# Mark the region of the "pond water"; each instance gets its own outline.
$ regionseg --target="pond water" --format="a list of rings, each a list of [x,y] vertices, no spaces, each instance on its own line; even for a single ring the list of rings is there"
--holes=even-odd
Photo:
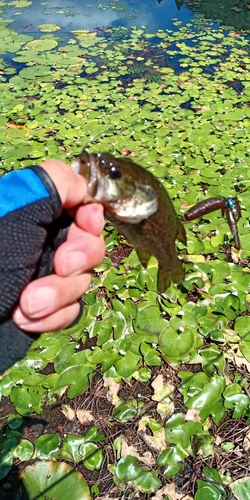
[[[197,169],[203,147],[205,162],[214,160],[214,147],[218,154],[218,163],[223,162],[228,150],[222,151],[221,140],[216,145],[214,139],[216,118],[219,135],[223,125],[227,132],[235,126],[240,139],[245,124],[238,123],[249,115],[249,35],[235,30],[234,26],[221,28],[215,16],[209,23],[198,11],[189,3],[178,0],[143,0],[125,2],[101,0],[33,2],[25,0],[0,1],[0,74],[1,94],[0,139],[4,149],[1,165],[6,170],[23,166],[32,159],[55,156],[60,159],[70,158],[79,153],[79,147],[94,135],[109,129],[120,131],[112,141],[108,137],[99,136],[100,149],[123,155],[132,150],[140,162],[145,159],[148,166],[157,164],[157,176],[166,175],[166,164],[176,162],[177,171],[183,164],[186,170],[192,166],[197,152]],[[239,146],[239,161],[245,161],[245,144]],[[211,136],[211,149],[206,149],[207,135]],[[198,127],[204,128],[203,133],[192,133]],[[169,180],[175,181],[176,173]],[[187,134],[187,126],[192,132]]]
[[[38,33],[37,26],[46,23],[55,23],[61,27],[60,35],[66,37],[74,29],[87,29],[92,30],[98,27],[105,27],[109,26],[116,27],[121,26],[130,27],[134,25],[138,27],[145,26],[147,32],[153,33],[160,29],[176,29],[173,24],[173,20],[179,19],[184,24],[190,21],[199,11],[209,19],[217,19],[237,29],[250,28],[250,9],[242,2],[237,2],[237,7],[234,6],[235,2],[233,0],[217,2],[197,2],[178,0],[134,0],[126,1],[110,0],[57,0],[51,0],[47,2],[29,2],[22,0],[17,2],[8,0],[0,3],[3,18],[12,20],[11,27],[17,31],[34,34]]]
[[[184,4],[180,7],[175,0],[164,0],[158,3],[157,0],[147,0],[113,1],[104,0],[101,2],[98,0],[51,0],[48,2],[33,2],[26,8],[17,10],[18,3],[15,7],[12,2],[6,1],[3,14],[3,18],[15,19],[11,26],[14,29],[28,33],[32,33],[36,31],[36,26],[45,23],[53,23],[58,24],[61,28],[61,32],[68,33],[74,29],[87,29],[91,30],[97,27],[106,26],[113,26],[111,27],[124,26],[129,27],[133,25],[140,26],[145,25],[149,32],[154,32],[158,29],[173,29],[173,24],[172,19],[177,18],[184,23],[188,22],[193,16],[193,12]]]

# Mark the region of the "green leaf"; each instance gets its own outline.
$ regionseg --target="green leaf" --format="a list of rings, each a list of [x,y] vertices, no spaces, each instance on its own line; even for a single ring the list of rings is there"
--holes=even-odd
[[[38,25],[37,28],[39,31],[44,32],[53,32],[57,31],[61,29],[60,27],[54,24],[50,23],[51,24],[46,24]]]
[[[103,462],[103,454],[96,444],[89,442],[88,443],[84,443],[79,446],[79,454],[81,454],[83,458],[83,462],[85,467],[89,470],[93,471],[94,470],[100,470],[101,467]]]
[[[141,330],[147,333],[151,333],[153,334],[160,333],[166,328],[167,324],[165,320],[161,318],[161,314],[159,308],[153,305],[144,306],[144,307],[138,311],[135,322],[135,328],[137,327]]]
[[[60,440],[60,438],[58,434],[45,434],[40,436],[39,436],[37,440],[35,442],[36,450],[36,454],[37,458],[41,460],[46,459],[44,460],[49,460],[59,448]]]
[[[130,455],[126,455],[120,459],[117,464],[115,470],[115,474],[117,478],[123,481],[133,481],[141,474],[142,468],[137,466],[138,460],[136,457]]]
[[[250,342],[241,342],[240,346],[239,347],[241,352],[246,359],[246,360],[250,362]]]
[[[120,422],[127,422],[129,421],[136,415],[137,411],[137,405],[135,400],[133,400],[129,403],[125,403],[121,401],[117,404],[113,411],[114,418]]]
[[[167,477],[171,477],[175,475],[182,469],[184,460],[186,456],[186,455],[182,449],[177,446],[175,447],[171,447],[167,449],[162,451],[158,457],[157,462],[158,466],[163,466],[165,467],[164,471],[164,475]]]
[[[225,398],[225,407],[228,408],[234,408],[233,418],[241,418],[246,412],[249,408],[250,402],[250,397],[245,394],[244,393],[241,388],[239,384],[235,383],[233,383],[226,387],[223,393],[223,397]]]
[[[248,476],[243,477],[245,478],[241,478],[235,481],[234,482],[231,486],[230,488],[238,500],[248,500],[249,496],[250,486],[250,477]]]
[[[210,500],[223,500],[223,493],[221,493],[220,489],[214,484],[206,483],[205,481],[197,480],[198,490],[195,494],[194,499],[197,500],[205,500],[203,499]],[[226,493],[226,489],[224,489],[225,494]]]
[[[214,481],[218,483],[222,482],[222,481],[221,477],[217,470],[207,467],[205,467],[203,471],[205,478],[209,479],[210,481]]]
[[[210,413],[218,425],[222,420],[224,415],[222,395],[226,383],[224,377],[215,375],[206,381],[205,374],[198,374],[188,375],[188,373],[184,374],[180,373],[179,376],[183,377],[183,381],[179,389],[186,394],[187,398],[186,404],[188,408],[200,410],[200,416],[203,422]]]
[[[77,396],[85,391],[89,386],[89,375],[92,371],[92,367],[85,365],[76,365],[68,368],[62,372],[56,384],[56,389],[58,389],[69,386],[71,387],[68,390],[68,397],[72,398]]]
[[[74,493],[75,498],[83,498],[87,500],[91,499],[90,493],[85,479],[81,475],[81,474],[64,462],[59,463],[50,461],[39,461],[25,468],[21,474],[21,480],[26,493],[30,500],[52,500],[56,498],[62,498],[65,500],[72,500],[72,491]]]
[[[15,414],[10,414],[7,421],[8,423],[8,427],[11,429],[17,429],[22,425],[23,421],[23,417],[19,415]]]
[[[33,458],[33,456],[35,451],[35,447],[34,446],[29,440],[25,439],[20,439],[20,440],[17,445],[13,452],[13,458],[17,458],[21,461],[28,461]]]
[[[46,78],[48,79],[49,77],[50,71],[48,67],[39,65],[39,66],[26,67],[20,71],[19,76],[25,80],[32,80],[35,78],[42,80]]]
[[[114,364],[118,374],[125,378],[127,378],[131,376],[138,369],[138,365],[140,361],[141,357],[137,355],[130,351],[127,351],[125,355],[124,355],[117,361]]]
[[[225,358],[223,356],[221,352],[218,347],[214,344],[212,344],[209,348],[205,349],[202,349],[201,354],[201,355],[204,359],[204,362],[203,367],[206,374],[211,375],[215,372],[214,371],[215,367],[220,375],[224,374],[226,366]]]
[[[140,474],[135,478],[133,482],[136,487],[143,493],[149,494],[159,489],[162,485],[161,481],[159,480],[158,475],[155,471],[150,471],[142,470]]]
[[[102,434],[99,434],[97,426],[94,426],[89,429],[88,430],[85,434],[85,436],[84,436],[86,441],[98,442],[104,439],[106,437]]]
[[[155,349],[151,349],[146,353],[145,354],[144,359],[145,363],[149,366],[161,366],[162,364],[162,360],[159,352]]]
[[[55,39],[49,38],[42,38],[44,39],[39,39],[33,40],[27,43],[27,48],[28,48],[35,52],[51,51],[53,49],[58,45],[58,43]]]
[[[43,387],[40,385],[32,387],[27,386],[17,387],[13,387],[11,390],[11,400],[15,406],[16,410],[23,416],[27,416],[31,413],[31,409],[37,413],[41,413],[42,409],[42,405],[43,399],[42,399],[46,391]]]
[[[248,316],[243,316],[236,319],[234,328],[235,330],[240,336],[242,338],[247,342],[250,342],[250,317]]]
[[[13,454],[9,452],[9,453],[4,450],[5,451],[0,451],[0,479],[3,479],[8,473],[11,469],[13,462]]]
[[[76,344],[77,343],[70,343],[70,344],[63,346],[57,353],[56,358],[55,356],[54,367],[55,371],[60,374],[61,373],[67,368],[71,365],[71,358],[75,352]]]
[[[78,462],[82,460],[82,455],[80,452],[80,446],[86,442],[85,437],[81,437],[70,434],[67,434],[65,440],[62,445],[59,449],[54,455],[55,458],[60,457],[62,457],[70,461],[74,462]]]

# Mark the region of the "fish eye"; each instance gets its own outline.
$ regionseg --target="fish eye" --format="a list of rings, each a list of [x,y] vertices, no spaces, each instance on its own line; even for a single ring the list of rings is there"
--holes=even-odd
[[[111,179],[119,179],[121,176],[121,172],[118,166],[114,164],[110,164],[109,167],[109,175]]]

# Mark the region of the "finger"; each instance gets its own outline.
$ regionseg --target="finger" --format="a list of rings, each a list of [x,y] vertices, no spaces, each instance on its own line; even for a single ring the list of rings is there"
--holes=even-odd
[[[79,315],[80,311],[80,304],[77,302],[66,307],[62,309],[47,317],[40,319],[30,319],[25,316],[19,307],[15,310],[13,316],[13,320],[18,327],[28,332],[39,333],[58,330],[66,328],[70,326],[76,320]]]
[[[76,210],[75,217],[75,222],[78,227],[84,230],[97,236],[102,232],[104,225],[103,206],[94,202],[93,204],[88,204],[80,207]]]
[[[50,159],[46,161],[41,164],[41,166],[48,174],[51,178],[55,185],[64,207],[67,208],[73,207],[83,203],[86,198],[87,200],[87,180],[83,177],[79,175],[75,174],[71,166],[66,164],[59,160]]]
[[[91,273],[87,273],[83,275],[63,278],[54,274],[41,278],[30,283],[23,291],[20,297],[19,306],[23,314],[30,319],[34,319],[43,318],[60,310],[76,301],[85,293],[89,286],[91,281]],[[16,321],[18,321],[18,319],[15,315]]]
[[[80,229],[73,223],[71,226],[67,237],[67,241],[60,246],[55,253],[54,258],[54,269],[56,274],[63,277],[74,275],[78,275],[91,270],[102,262],[105,254],[105,245],[102,237],[95,236]]]

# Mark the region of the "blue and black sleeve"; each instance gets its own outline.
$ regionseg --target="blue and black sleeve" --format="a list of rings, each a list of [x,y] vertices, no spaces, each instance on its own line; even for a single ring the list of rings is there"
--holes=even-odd
[[[0,179],[0,372],[4,371],[17,361],[24,357],[28,349],[35,337],[19,329],[13,322],[11,318],[13,310],[18,303],[20,294],[26,285],[32,280],[52,273],[54,252],[66,238],[68,228],[72,220],[62,209],[61,201],[55,186],[48,174],[40,166],[33,166],[19,171],[9,173]]]

